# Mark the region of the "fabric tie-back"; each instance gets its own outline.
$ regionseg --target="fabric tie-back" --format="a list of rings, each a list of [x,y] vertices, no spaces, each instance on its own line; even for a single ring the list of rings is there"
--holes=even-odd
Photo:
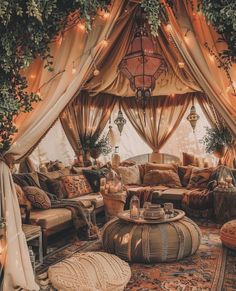
[[[98,16],[95,21],[95,25],[92,31],[88,33],[80,31],[75,27],[65,32],[61,45],[57,42],[52,43],[51,48],[51,52],[54,57],[54,71],[50,72],[44,68],[44,62],[40,60],[36,60],[25,73],[30,83],[29,82],[28,92],[36,92],[40,86],[43,86],[40,91],[43,101],[33,105],[34,109],[29,113],[21,113],[15,120],[18,131],[13,138],[13,143],[8,153],[14,153],[16,159],[26,156],[34,147],[52,125],[69,102],[80,90],[82,86],[92,74],[94,67],[94,63],[99,63],[106,55],[110,48],[110,44],[106,48],[103,44],[104,39],[109,39],[112,43],[126,24],[128,20],[128,16],[124,17],[118,22],[121,12],[126,1],[119,0],[115,0],[112,5],[109,19],[104,19]],[[4,268],[4,279],[1,283],[1,290],[6,291],[12,291],[17,286],[25,290],[38,290],[34,277],[24,234],[22,230],[20,211],[14,186],[9,169],[4,162],[0,162],[0,164],[1,216],[5,217],[7,221],[6,230],[6,247],[1,257],[5,256],[7,261],[3,262]],[[76,73],[72,75],[72,65],[74,60],[76,60]],[[53,78],[49,83],[48,81]]]
[[[81,143],[84,144],[83,139],[89,136],[89,137],[100,136],[110,117],[111,113],[114,108],[116,101],[116,97],[111,95],[105,94],[101,94],[93,97],[89,96],[87,92],[83,91],[66,107],[66,108],[61,115],[60,118],[63,128],[70,143],[76,154],[79,154],[81,147]]]
[[[121,104],[123,108],[126,115],[127,116],[137,132],[140,136],[153,150],[153,152],[158,152],[168,140],[178,126],[183,117],[186,110],[193,97],[190,92],[190,94],[178,95],[173,98],[172,96],[160,96],[154,97],[147,99],[147,103],[144,111],[142,104],[135,98],[121,98]]]

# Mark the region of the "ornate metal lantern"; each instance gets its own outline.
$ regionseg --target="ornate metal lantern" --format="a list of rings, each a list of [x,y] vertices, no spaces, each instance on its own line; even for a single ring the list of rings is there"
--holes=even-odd
[[[120,133],[120,135],[126,122],[126,120],[123,116],[123,114],[121,110],[121,108],[119,108],[118,115],[116,119],[115,118],[114,122],[117,126]]]
[[[151,96],[151,91],[153,91],[155,87],[156,80],[166,68],[165,62],[163,58],[160,54],[154,52],[154,45],[151,38],[149,36],[147,30],[144,25],[145,19],[145,15],[143,11],[139,9],[136,15],[136,19],[137,27],[134,37],[130,45],[128,52],[122,60],[119,66],[119,70],[129,79],[131,88],[136,93],[136,97],[140,100],[144,101]]]
[[[196,109],[194,105],[194,100],[190,110],[190,114],[187,117],[187,119],[190,123],[193,130],[193,132],[195,132],[196,124],[197,122],[200,117],[196,112]]]

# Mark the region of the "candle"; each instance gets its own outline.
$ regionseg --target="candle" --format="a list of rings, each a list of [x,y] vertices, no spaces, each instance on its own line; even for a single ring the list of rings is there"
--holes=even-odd
[[[134,205],[133,206],[131,210],[131,218],[138,218],[139,216],[138,208]]]

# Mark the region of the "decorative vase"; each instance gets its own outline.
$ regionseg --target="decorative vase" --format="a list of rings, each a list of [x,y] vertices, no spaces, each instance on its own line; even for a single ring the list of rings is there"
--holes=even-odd
[[[224,145],[222,145],[218,147],[217,150],[216,149],[213,153],[215,156],[216,157],[220,159],[221,158],[224,156],[226,150]]]

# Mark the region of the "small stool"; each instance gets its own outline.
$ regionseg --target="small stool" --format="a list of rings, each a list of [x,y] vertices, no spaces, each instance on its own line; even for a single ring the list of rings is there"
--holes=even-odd
[[[222,242],[222,244],[229,248],[233,250],[236,250],[236,219],[229,221],[223,225],[220,231],[220,238]]]

